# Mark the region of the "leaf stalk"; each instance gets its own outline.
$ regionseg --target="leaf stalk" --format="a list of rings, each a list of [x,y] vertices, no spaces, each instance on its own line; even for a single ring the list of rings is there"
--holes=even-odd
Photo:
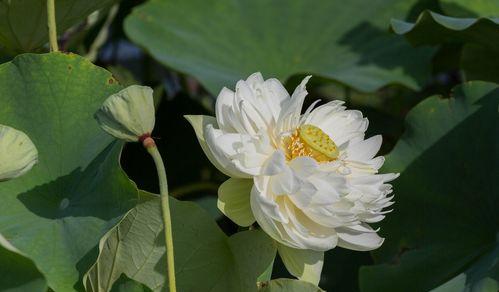
[[[165,167],[161,156],[153,139],[149,137],[142,142],[144,146],[152,157],[155,163],[157,170],[159,182],[163,222],[165,229],[165,238],[167,258],[168,277],[169,289],[170,292],[176,292],[176,284],[174,260],[174,252],[172,228],[171,214],[169,204],[169,200],[167,179]]]
[[[57,39],[57,29],[56,25],[55,6],[55,0],[47,0],[47,17],[48,23],[49,37],[50,51],[53,52],[58,52],[59,50]]]

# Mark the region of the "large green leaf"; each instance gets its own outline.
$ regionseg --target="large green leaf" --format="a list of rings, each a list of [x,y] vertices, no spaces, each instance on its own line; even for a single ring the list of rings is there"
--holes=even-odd
[[[437,45],[445,43],[455,43],[464,44],[461,56],[461,66],[465,73],[466,80],[481,80],[499,82],[499,41],[499,18],[479,18],[475,19],[467,18],[456,18],[444,16],[430,11],[425,11],[419,17],[416,23],[409,23],[397,20],[392,20],[392,28],[396,34],[404,35],[414,46],[429,45]]]
[[[386,240],[382,248],[374,253],[376,261],[379,265],[361,268],[360,286],[362,291],[427,291],[440,285],[463,272],[482,255],[492,250],[498,243],[497,239],[499,228],[499,191],[497,185],[499,174],[499,89],[496,84],[481,82],[470,82],[455,88],[452,99],[429,98],[414,108],[407,116],[406,132],[386,160],[383,172],[401,172],[401,177],[394,181],[395,201],[394,210],[381,225],[381,233]],[[499,260],[498,253],[494,252],[495,261]]]
[[[24,291],[43,292],[47,290],[47,285],[45,280],[32,261],[25,257],[0,234],[0,264],[0,286],[0,290],[4,292],[20,292]]]
[[[308,282],[301,281],[297,280],[287,279],[276,279],[262,284],[258,291],[261,292],[323,292],[323,290],[316,286]]]
[[[83,58],[71,54],[53,53],[41,55],[26,54],[18,56],[11,62],[0,65],[0,123],[14,127],[28,134],[39,150],[39,163],[26,175],[18,179],[0,184],[0,233],[24,254],[34,261],[52,289],[56,291],[73,291],[79,279],[92,263],[97,254],[92,250],[98,244],[100,237],[108,231],[124,213],[134,206],[138,195],[137,189],[120,168],[118,159],[121,151],[121,143],[116,142],[101,130],[92,116],[107,97],[121,89],[109,72],[93,65]]]
[[[178,201],[172,198],[171,203],[175,253],[176,276],[178,291],[255,291],[257,278],[273,260],[276,253],[276,244],[262,231],[246,231],[227,237],[219,228],[208,213],[193,203]],[[154,291],[164,291],[166,287],[166,259],[164,243],[163,226],[161,218],[160,201],[157,197],[139,205],[130,211],[122,221],[101,240],[99,257],[96,263],[86,275],[84,280],[87,291],[108,291],[113,283],[123,274],[131,279],[146,285]]]
[[[412,49],[399,38],[388,33],[387,28],[391,17],[404,17],[418,0],[371,0],[368,4],[363,0],[342,1],[338,0],[297,1],[277,0],[225,0],[213,2],[200,0],[151,0],[135,10],[125,23],[125,30],[132,40],[148,49],[153,56],[161,62],[178,70],[193,75],[213,94],[217,94],[223,86],[233,87],[236,81],[260,70],[267,77],[277,77],[283,81],[295,74],[309,73],[337,80],[362,91],[373,91],[390,83],[400,83],[415,89],[427,78],[428,62],[433,50],[425,48]]]
[[[24,52],[31,52],[36,50],[48,42],[48,37],[46,0],[0,0],[0,48],[14,54]],[[56,20],[59,34],[61,34],[67,29],[82,20],[91,13],[107,6],[116,1],[114,0],[56,0]]]

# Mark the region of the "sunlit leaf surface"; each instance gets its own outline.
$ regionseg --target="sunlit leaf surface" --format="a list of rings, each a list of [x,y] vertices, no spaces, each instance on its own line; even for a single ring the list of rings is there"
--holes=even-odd
[[[337,0],[321,0],[317,1],[257,0],[252,1],[236,0],[227,0],[212,2],[200,0],[186,1],[152,0],[134,10],[125,23],[125,29],[129,37],[138,44],[145,47],[158,61],[177,70],[194,76],[215,96],[224,85],[232,89],[237,81],[256,71],[260,71],[267,77],[275,77],[284,80],[295,74],[312,74],[333,79],[363,91],[373,91],[388,84],[397,83],[416,89],[425,81],[432,50],[427,48],[412,49],[399,37],[388,32],[388,22],[393,17],[405,18],[417,0],[370,0],[367,8],[364,0],[343,1]]]
[[[0,184],[0,232],[25,255],[34,261],[52,289],[56,291],[71,291],[78,288],[80,278],[97,256],[92,250],[98,243],[100,238],[127,211],[134,205],[138,195],[135,185],[128,179],[120,168],[118,160],[122,144],[115,141],[100,129],[93,115],[107,97],[121,88],[108,72],[75,55],[58,53],[40,55],[26,54],[0,66],[0,123],[14,127],[27,133],[39,150],[39,162],[26,176]]]

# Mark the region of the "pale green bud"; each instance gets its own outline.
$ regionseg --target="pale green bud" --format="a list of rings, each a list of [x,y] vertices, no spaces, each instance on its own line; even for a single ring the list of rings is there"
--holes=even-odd
[[[137,142],[145,137],[150,135],[155,125],[155,114],[153,96],[153,90],[149,87],[144,86],[132,85],[109,97],[95,115],[96,118],[103,130],[116,138],[130,142]]]
[[[0,125],[0,181],[6,181],[21,176],[30,170],[38,161],[38,152],[34,144],[26,134],[22,132],[7,126]]]

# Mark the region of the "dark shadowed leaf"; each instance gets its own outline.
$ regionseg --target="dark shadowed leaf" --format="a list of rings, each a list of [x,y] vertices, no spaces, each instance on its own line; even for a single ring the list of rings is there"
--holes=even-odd
[[[448,15],[458,17],[475,17],[479,16],[488,17],[499,17],[499,2],[496,0],[439,0],[440,4],[444,12]]]
[[[302,281],[290,279],[277,279],[264,283],[262,283],[260,289],[257,291],[262,292],[324,292],[323,290],[316,286],[310,283]]]
[[[474,43],[487,47],[498,49],[499,45],[493,40],[499,36],[499,19],[495,18],[480,18],[476,19],[470,18],[457,18],[445,16],[431,11],[424,11],[418,18],[417,22],[413,23],[397,20],[392,20],[392,29],[397,34],[403,35],[414,45],[436,45],[445,42],[451,42]]]
[[[126,275],[122,274],[119,278],[113,285],[111,291],[112,292],[151,292],[152,290],[147,287],[146,286],[128,278]]]
[[[13,54],[35,51],[48,42],[47,13],[46,0],[0,0],[0,50],[4,50]],[[61,34],[66,30],[83,19],[91,13],[112,4],[116,0],[55,0],[56,8],[56,20],[59,34]]]
[[[499,50],[490,49],[476,44],[466,44],[463,48],[461,55],[461,66],[464,71],[464,78],[467,80],[481,80],[499,83]]]
[[[470,82],[455,88],[452,99],[429,98],[414,108],[407,116],[406,131],[391,154],[387,156],[384,172],[401,172],[401,177],[394,181],[395,201],[394,210],[381,225],[381,233],[386,240],[382,248],[374,253],[378,265],[361,268],[360,285],[362,291],[427,291],[437,287],[464,272],[469,282],[474,278],[467,270],[470,266],[481,265],[482,257],[493,257],[492,266],[499,260],[496,248],[499,228],[499,192],[496,179],[499,175],[499,117],[498,113],[499,90],[495,84],[483,82]]]
[[[474,263],[464,272],[460,274],[441,286],[431,291],[432,292],[444,292],[467,291],[471,291],[492,292],[499,291],[499,245],[498,243],[493,251],[483,256]]]
[[[414,46],[431,45],[437,45],[445,43],[460,44],[464,45],[461,55],[460,67],[464,70],[464,77],[468,80],[481,80],[499,82],[499,42],[495,41],[499,38],[499,18],[456,18],[444,16],[433,12],[426,11],[421,14],[416,23],[409,23],[397,20],[392,20],[392,28],[396,34],[404,35]]]

